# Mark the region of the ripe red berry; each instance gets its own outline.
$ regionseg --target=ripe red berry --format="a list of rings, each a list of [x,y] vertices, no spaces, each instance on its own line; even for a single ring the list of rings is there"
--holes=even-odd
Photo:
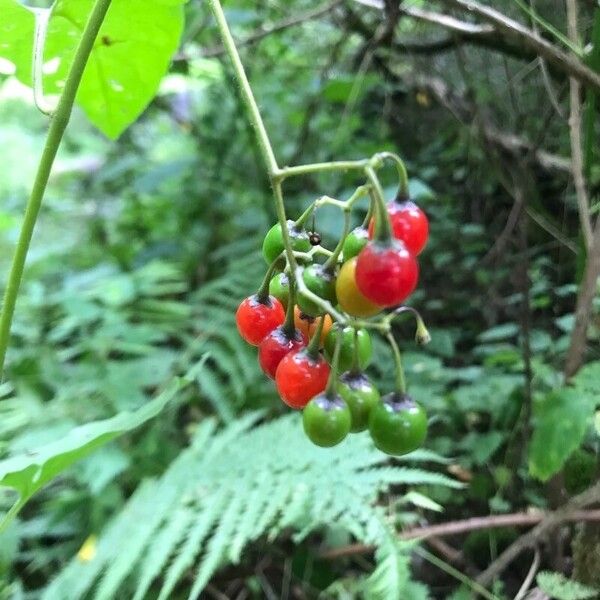
[[[311,399],[325,390],[330,372],[330,367],[320,354],[315,359],[306,349],[288,353],[279,364],[276,374],[276,383],[278,391],[283,401],[293,409],[302,409]]]
[[[394,200],[387,204],[387,209],[391,223],[394,237],[404,242],[407,249],[416,256],[421,252],[427,243],[429,231],[429,223],[426,214],[413,202],[409,200],[402,202],[398,202]],[[374,229],[374,219],[372,219],[369,225],[369,239],[373,239]]]
[[[251,345],[258,346],[264,337],[284,322],[285,318],[284,310],[281,303],[274,296],[270,296],[264,301],[259,300],[258,295],[253,295],[242,301],[237,310],[236,315],[236,324],[241,337]]]
[[[264,373],[272,379],[275,379],[277,368],[281,361],[289,352],[303,348],[306,343],[305,338],[298,329],[294,329],[294,333],[291,337],[286,331],[285,326],[279,326],[268,334],[261,342],[259,346],[259,363]]]
[[[391,245],[371,242],[362,250],[357,259],[355,275],[357,286],[360,292],[370,301],[381,306],[394,306],[399,304],[413,292],[417,284],[419,271],[416,259],[401,242],[394,241]]]

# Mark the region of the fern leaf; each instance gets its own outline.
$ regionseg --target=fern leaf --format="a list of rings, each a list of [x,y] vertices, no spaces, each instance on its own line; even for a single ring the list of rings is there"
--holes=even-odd
[[[210,532],[230,494],[230,490],[222,489],[216,494],[209,497],[207,502],[204,506],[199,518],[193,527],[175,559],[167,571],[164,583],[159,594],[159,600],[164,600],[170,597],[171,593],[177,584],[185,570],[192,565],[195,558],[201,548],[201,544]]]

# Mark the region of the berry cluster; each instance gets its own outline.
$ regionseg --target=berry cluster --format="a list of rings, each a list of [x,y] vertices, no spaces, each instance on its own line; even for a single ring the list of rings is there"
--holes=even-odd
[[[367,168],[367,181],[346,202],[327,197],[318,198],[296,221],[275,224],[265,236],[262,251],[269,268],[259,291],[241,302],[236,315],[238,330],[247,342],[258,347],[259,363],[265,374],[274,380],[281,399],[292,409],[302,409],[305,434],[317,445],[328,448],[339,443],[350,433],[368,429],[376,446],[387,454],[402,455],[420,447],[426,435],[427,421],[425,410],[406,393],[399,350],[392,333],[392,321],[398,314],[410,312],[417,317],[417,339],[423,341],[429,336],[418,312],[401,304],[416,288],[419,273],[417,256],[427,244],[429,225],[425,213],[408,198],[406,179],[401,179],[400,191],[387,205],[373,168]],[[385,335],[393,351],[396,369],[396,390],[382,397],[365,372],[372,358],[371,328]],[[318,208],[327,204],[334,205],[344,212],[345,224],[341,238],[332,252],[321,246],[321,236],[314,231],[314,216]],[[362,225],[349,231],[350,217],[355,203],[363,197],[370,197],[369,211]],[[307,232],[306,223],[313,216],[313,231]],[[379,154],[375,164],[382,162]]]

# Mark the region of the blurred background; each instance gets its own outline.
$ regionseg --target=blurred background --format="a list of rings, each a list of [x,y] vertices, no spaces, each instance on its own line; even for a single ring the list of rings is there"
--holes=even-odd
[[[412,395],[429,410],[430,432],[425,451],[413,459],[389,462],[358,435],[330,453],[313,448],[259,369],[254,351],[238,338],[233,317],[238,302],[257,288],[266,269],[259,248],[275,217],[268,181],[212,19],[203,2],[188,3],[183,41],[158,94],[141,118],[114,143],[93,129],[81,112],[75,112],[60,152],[36,230],[17,309],[0,404],[0,456],[4,458],[62,436],[76,425],[141,407],[174,376],[205,360],[195,382],[154,420],[73,466],[39,493],[0,536],[0,598],[187,598],[191,590],[205,598],[471,598],[476,578],[524,531],[517,525],[481,529],[410,546],[394,532],[477,516],[510,515],[550,508],[590,486],[597,474],[598,433],[591,418],[561,468],[559,490],[530,473],[536,399],[560,385],[585,258],[571,167],[569,79],[563,68],[454,2],[429,2],[230,0],[224,6],[281,165],[367,157],[380,150],[396,151],[408,164],[412,196],[431,218],[431,241],[420,258],[421,282],[410,303],[422,312],[433,339],[426,348],[415,347],[412,323],[398,325]],[[47,128],[47,120],[33,105],[30,90],[9,76],[0,76],[0,272],[6,274]],[[539,570],[575,575],[588,586],[600,587],[600,544],[584,552],[599,559],[587,570],[573,561],[577,522],[554,532],[550,546],[541,539],[485,584],[489,598],[514,598],[534,563],[533,598],[561,597],[551,585],[569,585],[556,574],[534,579]],[[501,0],[493,8],[569,54],[567,16],[563,0]],[[358,183],[351,176],[323,175],[291,180],[285,186],[287,210],[293,218],[321,194],[345,198]],[[584,130],[585,180],[594,216],[600,190],[597,112],[591,110],[592,127]],[[586,62],[600,46],[597,1],[578,0],[578,31]],[[385,392],[392,388],[393,366],[388,349],[378,342],[371,374]],[[320,212],[316,226],[330,246],[340,231],[336,213]],[[587,338],[589,363],[600,359],[597,297]],[[544,453],[565,444],[569,429],[540,438]],[[392,170],[383,174],[389,198],[395,186]],[[8,510],[14,496],[0,492],[0,509]],[[556,419],[569,422],[569,406]]]

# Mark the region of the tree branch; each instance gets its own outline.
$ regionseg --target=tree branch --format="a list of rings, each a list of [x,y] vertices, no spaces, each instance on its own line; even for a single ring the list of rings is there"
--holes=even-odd
[[[577,57],[569,54],[517,21],[511,19],[500,12],[490,7],[471,0],[442,0],[446,3],[478,16],[495,26],[495,28],[507,38],[514,41],[531,50],[544,59],[551,65],[568,76],[577,79],[581,84],[600,92],[600,74],[589,68]]]
[[[477,577],[477,582],[483,585],[487,585],[513,561],[524,550],[535,547],[540,539],[565,521],[571,520],[570,517],[577,513],[580,509],[600,501],[600,482],[573,498],[562,508],[549,514],[535,527],[529,532],[519,538],[511,545]],[[581,513],[577,521],[584,520]],[[590,511],[595,514],[600,511]]]
[[[587,189],[584,173],[584,162],[582,146],[581,126],[582,122],[581,113],[581,86],[578,80],[572,77],[568,80],[570,84],[570,109],[569,126],[572,160],[572,169],[581,227],[586,248],[589,252],[592,241],[592,226]],[[573,42],[578,42],[578,20],[576,0],[566,0],[568,28],[569,36]]]
[[[558,525],[564,522],[600,521],[600,510],[593,510],[587,511],[566,509],[562,512],[550,513],[539,512],[531,513],[517,513],[502,515],[492,515],[481,517],[477,517],[435,525],[413,528],[401,533],[398,537],[403,540],[410,540],[414,539],[425,540],[463,534],[478,530],[483,530],[506,527],[525,527],[535,525],[540,526],[549,520]],[[363,544],[353,544],[346,546],[326,550],[320,554],[320,558],[333,560],[339,558],[368,553],[374,551],[374,546]],[[544,526],[545,532],[548,527]]]

